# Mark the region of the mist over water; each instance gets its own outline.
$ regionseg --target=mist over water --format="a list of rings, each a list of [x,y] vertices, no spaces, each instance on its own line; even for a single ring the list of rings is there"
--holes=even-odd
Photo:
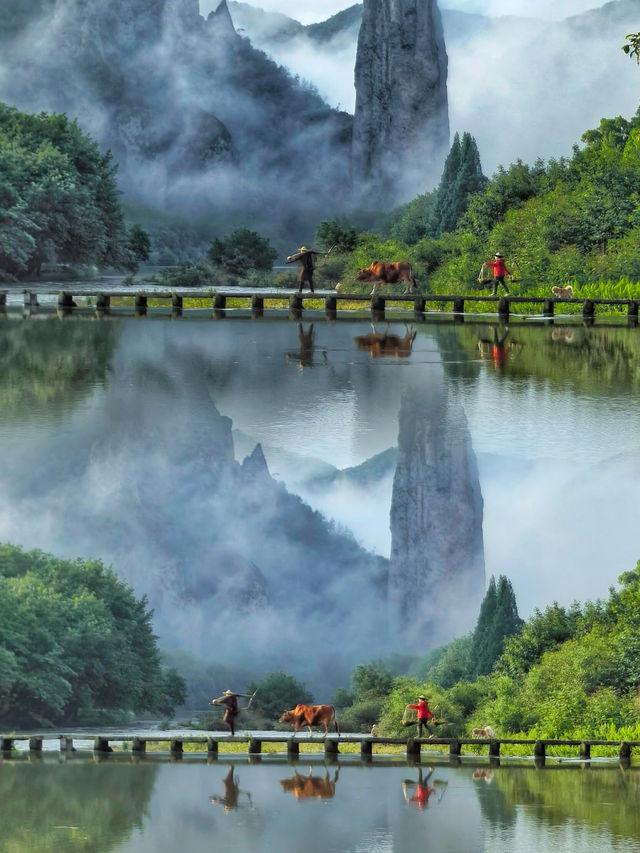
[[[512,581],[522,616],[557,599],[561,604],[605,595],[620,573],[633,567],[640,555],[635,509],[640,499],[639,419],[636,329],[580,329],[559,338],[551,328],[510,328],[511,346],[505,367],[497,369],[478,344],[491,332],[488,326],[420,325],[409,357],[374,358],[353,340],[371,331],[368,321],[314,322],[312,355],[299,349],[299,327],[291,321],[124,319],[99,323],[85,319],[26,321],[5,317],[2,324],[0,539],[66,556],[100,557],[149,598],[162,645],[188,650],[208,660],[263,672],[282,668],[324,692],[345,681],[353,664],[415,646],[387,627],[389,557],[407,519],[410,532],[438,517],[439,547],[461,554],[460,525],[432,495],[417,517],[412,485],[405,494],[397,481],[398,441],[402,418],[434,435],[424,443],[404,443],[406,476],[422,477],[410,454],[425,454],[441,473],[455,461],[445,457],[457,430],[475,454],[482,504],[485,576],[504,574]],[[466,584],[455,608],[436,606],[438,584],[425,579],[424,623],[433,646],[474,627],[481,589],[469,598]],[[413,542],[396,553],[427,553],[432,546]],[[446,408],[424,403],[438,398],[450,400]],[[390,331],[404,335],[405,324],[390,323]],[[451,557],[452,574],[465,568]]]

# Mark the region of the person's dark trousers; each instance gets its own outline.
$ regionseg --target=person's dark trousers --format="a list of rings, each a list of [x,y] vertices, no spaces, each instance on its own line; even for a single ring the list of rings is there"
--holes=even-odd
[[[426,719],[418,719],[418,738],[423,736],[422,728],[423,730],[423,726],[431,736],[433,732]]]
[[[497,295],[498,285],[501,284],[504,289],[506,294],[509,295],[510,292],[507,287],[505,283],[505,276],[501,276],[494,278],[493,285],[493,290],[492,295],[495,296]]]

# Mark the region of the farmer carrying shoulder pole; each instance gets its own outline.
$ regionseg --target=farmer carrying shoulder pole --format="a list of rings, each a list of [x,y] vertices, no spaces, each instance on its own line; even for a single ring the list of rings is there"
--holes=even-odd
[[[216,699],[212,699],[210,704],[215,705],[225,705],[226,709],[223,717],[223,721],[230,729],[232,737],[235,735],[235,718],[238,716],[240,709],[238,705],[238,697],[245,697],[250,699],[247,709],[250,705],[253,697],[246,694],[235,693],[229,690],[225,690],[223,694]]]
[[[430,736],[433,736],[433,731],[428,722],[429,719],[434,718],[434,715],[431,711],[428,705],[427,696],[421,695],[418,698],[418,703],[409,705],[409,707],[417,711],[418,737],[422,737],[422,731],[423,727],[428,731]]]
[[[506,267],[502,254],[498,252],[494,254],[494,261],[486,261],[485,264],[493,269],[493,288],[492,297],[497,295],[498,284],[502,284],[506,294],[509,295],[510,292],[505,283],[505,275],[513,275]]]
[[[288,264],[296,262],[300,262],[300,268],[298,276],[299,285],[298,289],[298,293],[302,293],[303,285],[308,287],[311,292],[314,293],[313,276],[315,268],[315,256],[329,254],[310,249],[303,245],[298,250],[298,252],[287,257],[285,263]]]

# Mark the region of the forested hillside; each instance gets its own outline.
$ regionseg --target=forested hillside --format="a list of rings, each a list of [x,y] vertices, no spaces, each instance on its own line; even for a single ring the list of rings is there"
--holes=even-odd
[[[10,545],[0,545],[0,722],[23,726],[109,719],[108,713],[117,719],[127,712],[153,711],[170,714],[174,705],[184,701],[185,684],[176,671],[163,669],[151,623],[152,614],[145,599],[135,599],[131,589],[98,560],[61,560],[39,551],[26,552]]]
[[[120,268],[135,268],[139,255],[136,249],[136,228],[128,232],[125,224],[116,181],[116,169],[109,153],[102,153],[94,140],[64,115],[49,114],[29,115],[0,103],[0,278],[37,275],[45,262],[83,263]]]
[[[556,738],[638,739],[640,732],[640,706],[637,695],[640,688],[640,562],[635,569],[620,576],[617,589],[611,588],[608,599],[565,607],[553,602],[542,611],[536,610],[526,622],[520,621],[509,582],[504,578],[489,586],[474,633],[457,639],[408,666],[398,661],[355,668],[350,691],[339,690],[333,700],[342,707],[341,718],[363,728],[379,721],[381,733],[398,735],[410,733],[401,723],[404,707],[424,692],[441,723],[437,733],[443,737],[470,735],[472,727],[492,726],[498,735]],[[368,672],[368,688],[362,688],[363,672]],[[394,677],[392,671],[414,673]]]
[[[640,112],[631,118],[602,119],[598,128],[586,132],[569,157],[528,165],[519,160],[505,168],[500,168],[490,180],[483,178],[476,146],[468,135],[454,142],[439,188],[393,211],[377,233],[360,233],[355,250],[343,256],[344,268],[335,270],[350,286],[357,287],[353,272],[377,259],[413,261],[421,289],[435,293],[465,293],[479,289],[478,276],[482,263],[501,251],[516,279],[511,291],[518,295],[549,293],[551,285],[571,283],[580,294],[628,297],[638,294],[635,285],[640,278]]]

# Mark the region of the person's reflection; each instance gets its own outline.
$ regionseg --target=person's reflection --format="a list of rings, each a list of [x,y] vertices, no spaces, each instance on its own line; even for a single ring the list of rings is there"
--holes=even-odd
[[[224,796],[211,796],[209,801],[213,804],[219,804],[224,807],[225,813],[229,813],[233,809],[239,808],[241,805],[252,806],[251,796],[249,792],[239,789],[238,784],[238,778],[232,765],[226,777],[223,778]],[[246,804],[241,804],[239,801],[241,795],[246,796],[247,800]]]
[[[478,348],[482,357],[487,359],[492,358],[495,370],[501,370],[504,368],[508,355],[514,351],[515,344],[511,343],[507,345],[506,341],[509,334],[509,330],[507,326],[493,326],[493,340],[482,338],[478,339]]]
[[[402,785],[403,794],[406,801],[411,805],[419,809],[423,809],[427,808],[431,795],[435,792],[437,787],[442,788],[442,792],[436,802],[440,802],[448,784],[446,781],[436,780],[430,785],[429,783],[434,771],[434,767],[429,767],[426,777],[423,777],[423,770],[420,766],[419,771],[418,781],[408,780],[403,780]],[[412,790],[415,786],[415,794],[411,796]]]
[[[295,771],[294,776],[289,779],[280,780],[280,783],[285,793],[293,793],[296,799],[306,799],[310,798],[327,799],[333,798],[335,794],[335,789],[339,774],[339,768],[337,768],[333,779],[330,778],[328,771],[325,771],[325,777],[313,776],[311,768],[309,768],[309,773],[306,777],[302,776]]]
[[[314,348],[313,335],[314,323],[310,324],[308,331],[305,332],[304,327],[302,323],[298,323],[298,352],[286,352],[287,357],[297,361],[301,371],[306,367],[311,367],[314,363]],[[326,351],[323,351],[323,356],[326,361]]]

